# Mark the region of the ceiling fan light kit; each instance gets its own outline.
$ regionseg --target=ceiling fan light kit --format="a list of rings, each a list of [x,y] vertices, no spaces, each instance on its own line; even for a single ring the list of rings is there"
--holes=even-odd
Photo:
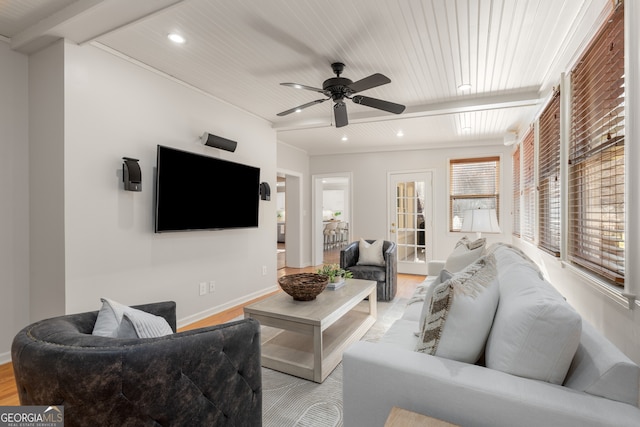
[[[338,62],[331,64],[332,69],[336,76],[328,79],[323,82],[322,89],[295,83],[281,83],[281,85],[299,89],[303,89],[321,93],[328,98],[315,100],[299,106],[289,109],[277,114],[279,116],[284,116],[295,112],[299,112],[306,108],[330,99],[334,101],[333,109],[334,113],[335,124],[336,128],[348,125],[348,121],[347,108],[344,99],[351,99],[354,103],[389,112],[396,114],[400,114],[405,110],[406,106],[387,101],[355,94],[362,91],[383,85],[392,82],[389,78],[379,73],[376,73],[355,82],[347,78],[340,77],[345,67],[344,63]]]

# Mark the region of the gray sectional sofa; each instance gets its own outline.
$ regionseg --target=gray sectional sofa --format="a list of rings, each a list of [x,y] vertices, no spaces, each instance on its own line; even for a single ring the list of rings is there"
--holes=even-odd
[[[383,426],[391,409],[395,406],[463,426],[581,426],[640,426],[640,410],[638,406],[640,368],[580,317],[542,275],[535,264],[517,249],[503,243],[478,251],[481,257],[455,274],[434,271],[416,291],[401,319],[397,320],[378,343],[359,341],[346,350],[343,357],[344,381],[344,426],[349,427],[368,427]],[[434,312],[434,302],[443,289],[450,289],[453,296],[446,305],[448,313],[444,320]],[[459,292],[480,271],[484,272],[483,283],[471,292]],[[426,332],[434,325],[441,327],[435,335]],[[472,250],[464,247],[462,256],[468,256]],[[476,361],[477,350],[478,341],[482,344]],[[478,310],[469,303],[483,306]]]

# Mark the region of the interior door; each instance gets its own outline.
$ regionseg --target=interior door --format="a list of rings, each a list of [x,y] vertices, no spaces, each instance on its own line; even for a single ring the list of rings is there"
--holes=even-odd
[[[397,244],[398,273],[427,275],[427,261],[431,259],[432,245],[432,172],[412,172],[410,173],[389,173],[389,187],[390,191],[389,198],[389,239]]]

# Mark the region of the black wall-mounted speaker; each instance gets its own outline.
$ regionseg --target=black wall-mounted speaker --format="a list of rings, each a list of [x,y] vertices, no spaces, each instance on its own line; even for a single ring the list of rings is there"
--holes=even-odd
[[[212,147],[222,149],[227,151],[234,152],[237,146],[237,142],[211,134],[205,131],[201,138],[202,144]]]
[[[138,159],[123,157],[124,162],[123,167],[123,175],[124,189],[128,191],[133,191],[140,192],[142,189],[141,182],[142,184],[142,175],[141,170]]]
[[[269,201],[270,199],[270,194],[271,192],[269,184],[267,182],[264,182],[260,183],[260,199]]]

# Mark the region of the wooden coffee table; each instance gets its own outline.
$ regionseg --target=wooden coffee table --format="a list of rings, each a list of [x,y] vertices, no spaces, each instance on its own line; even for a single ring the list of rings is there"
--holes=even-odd
[[[458,426],[444,421],[396,407],[393,407],[387,420],[384,427],[458,427]]]
[[[347,346],[360,339],[375,322],[377,314],[376,297],[376,281],[347,279],[346,284],[337,290],[325,290],[313,301],[296,301],[286,293],[280,293],[244,307],[245,318],[253,318],[259,321],[261,325],[281,329],[271,338],[263,334],[262,351],[262,366],[320,383],[329,375],[342,360],[342,355]],[[368,303],[362,303],[366,297],[370,297]]]

